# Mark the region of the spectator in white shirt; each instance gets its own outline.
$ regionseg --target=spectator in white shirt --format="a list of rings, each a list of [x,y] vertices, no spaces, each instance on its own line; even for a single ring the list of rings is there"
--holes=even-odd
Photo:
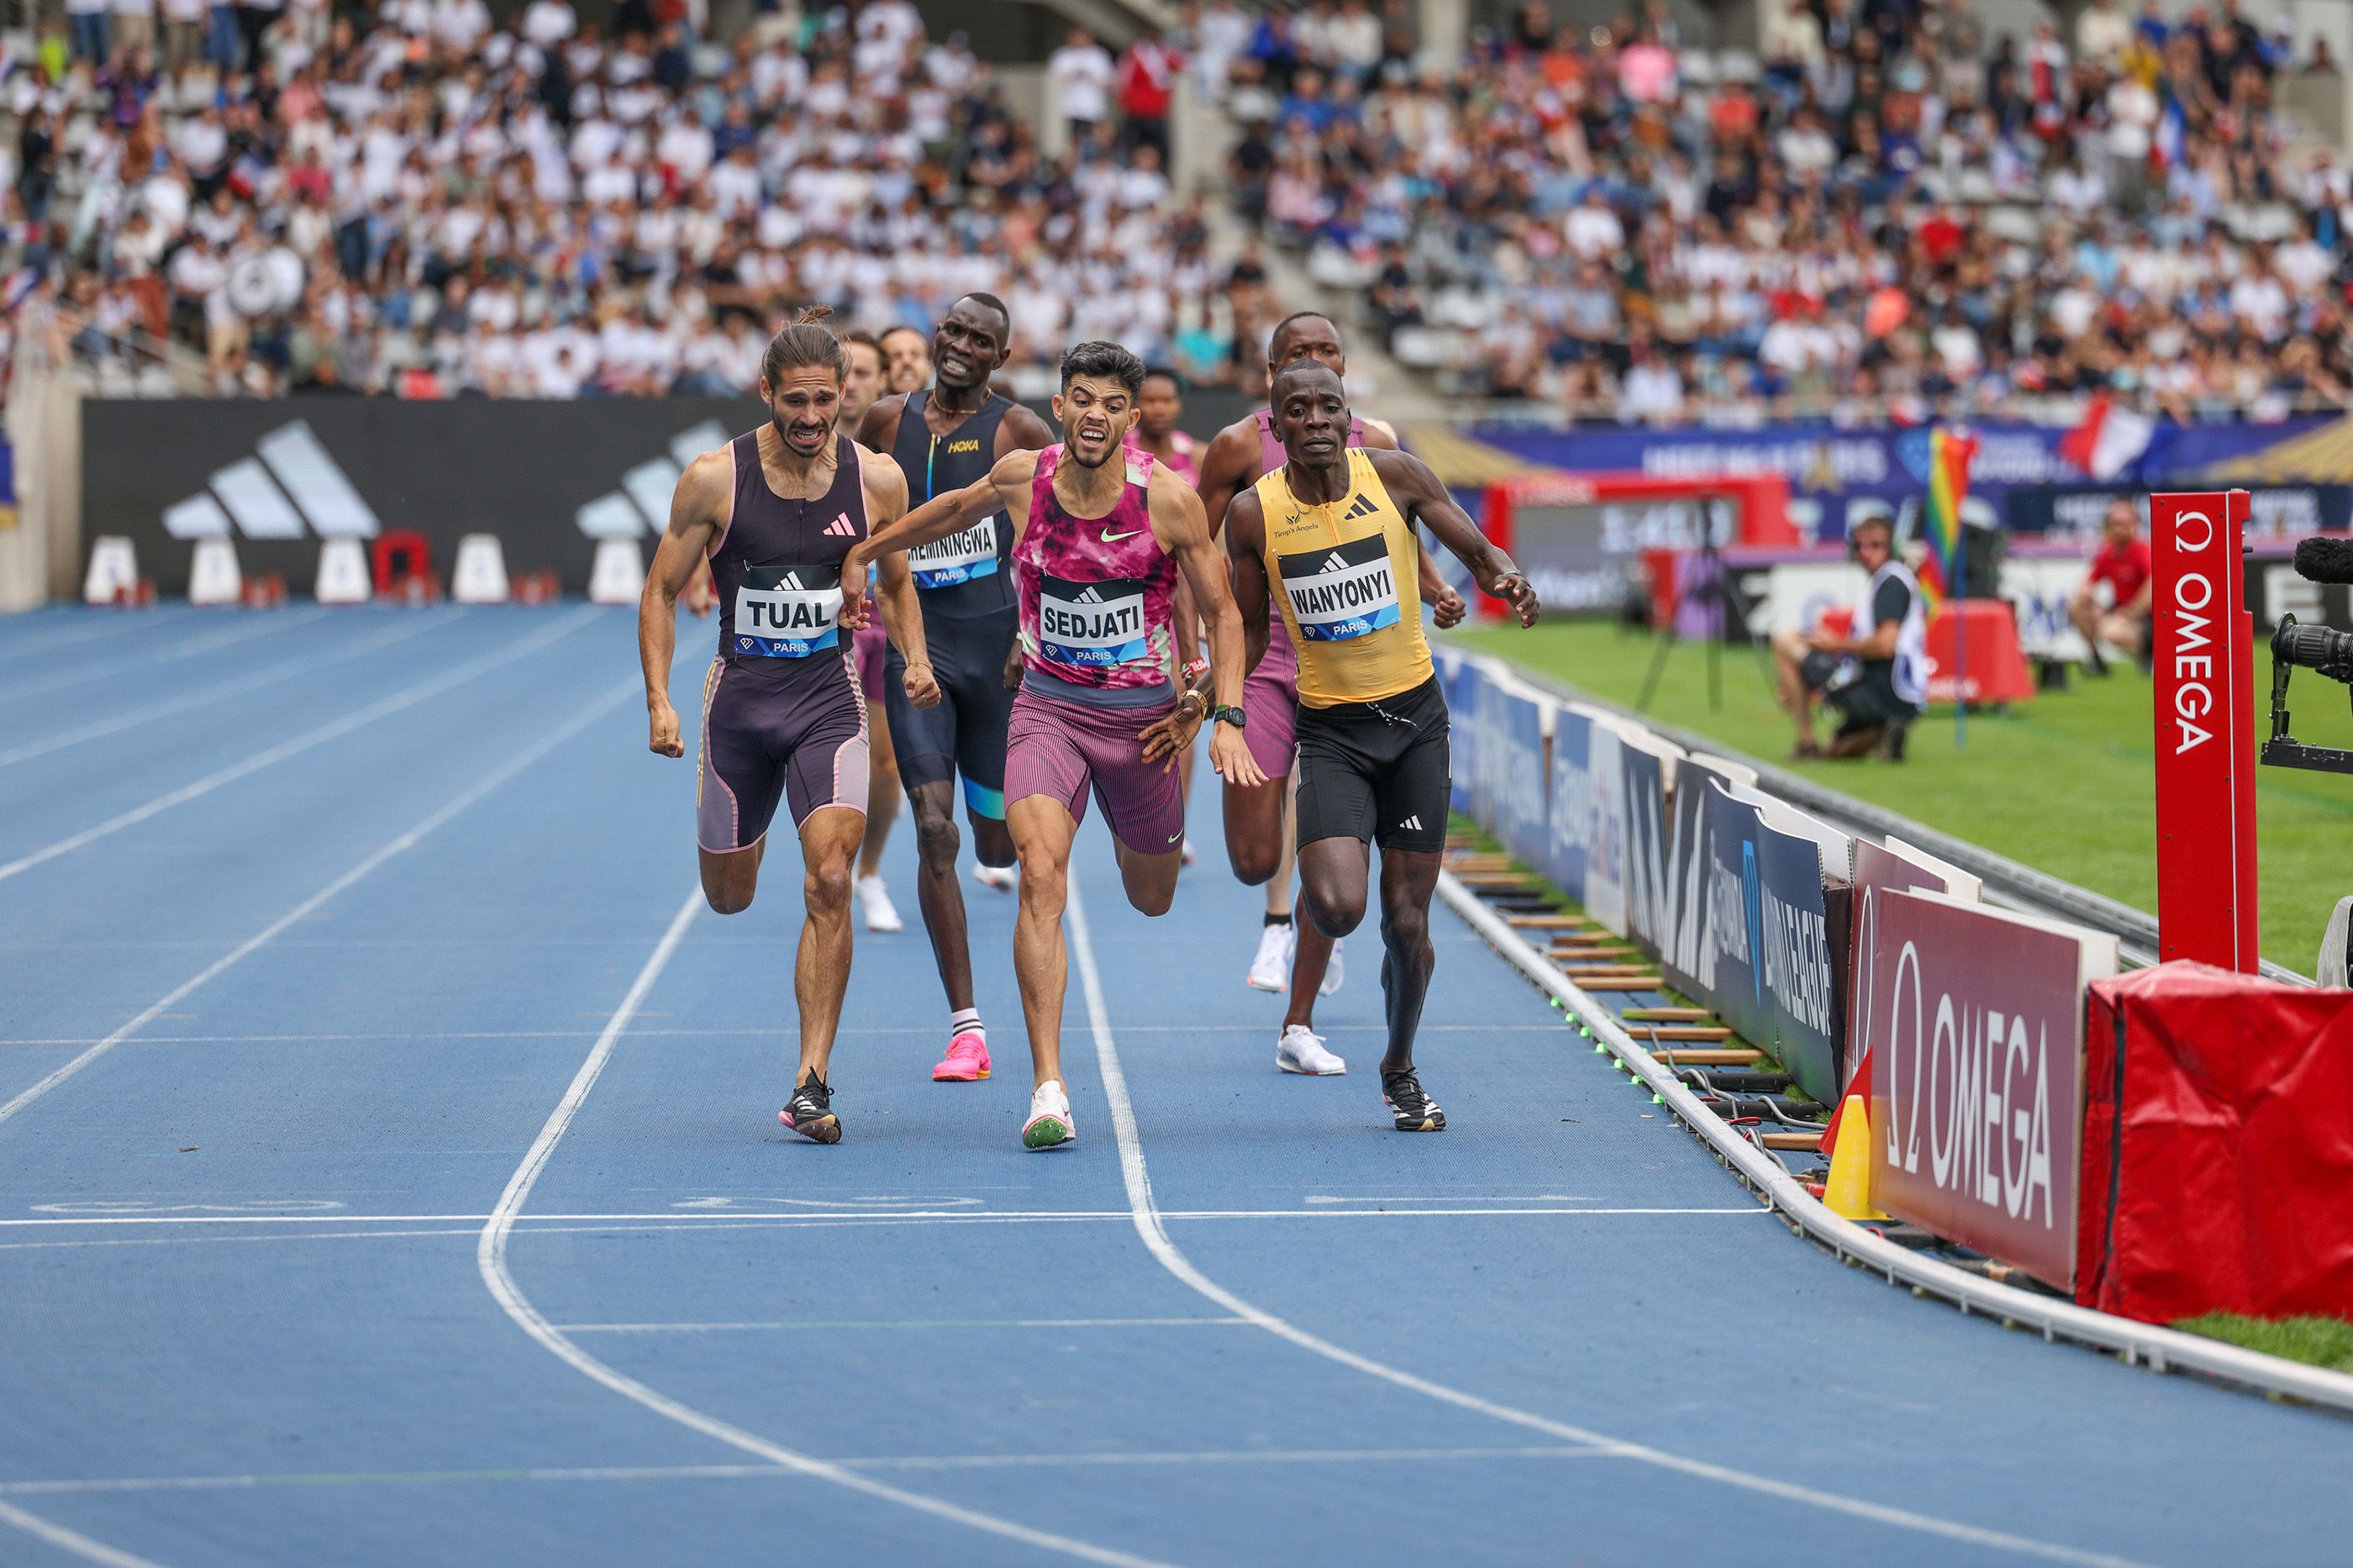
[[[1680,371],[1658,353],[1648,334],[1639,333],[1629,342],[1629,366],[1620,386],[1620,416],[1628,422],[1669,423],[1682,416],[1684,405],[1684,385]]]
[[[1115,61],[1085,27],[1073,27],[1065,44],[1048,59],[1047,75],[1074,144],[1083,144],[1110,115],[1111,93],[1116,76]]]

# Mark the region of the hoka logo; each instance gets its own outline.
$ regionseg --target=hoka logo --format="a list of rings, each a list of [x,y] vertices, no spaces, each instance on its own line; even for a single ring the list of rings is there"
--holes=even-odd
[[[979,447],[979,440],[976,437],[950,442],[944,449],[947,455],[955,455],[978,452]]]
[[[1367,495],[1360,493],[1354,497],[1348,509],[1344,514],[1344,521],[1351,521],[1360,518],[1377,515],[1380,509]]]

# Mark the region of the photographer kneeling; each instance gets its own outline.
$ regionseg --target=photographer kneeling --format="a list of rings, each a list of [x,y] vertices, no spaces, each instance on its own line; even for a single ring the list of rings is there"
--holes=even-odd
[[[1798,738],[1791,760],[1862,757],[1877,749],[1900,759],[1903,731],[1924,710],[1926,700],[1926,612],[1921,591],[1910,570],[1894,557],[1892,523],[1873,517],[1854,523],[1849,533],[1853,556],[1869,575],[1845,637],[1819,632],[1777,634],[1772,640],[1780,700],[1796,724]],[[1838,710],[1843,721],[1826,747],[1814,740],[1814,705],[1818,700]]]

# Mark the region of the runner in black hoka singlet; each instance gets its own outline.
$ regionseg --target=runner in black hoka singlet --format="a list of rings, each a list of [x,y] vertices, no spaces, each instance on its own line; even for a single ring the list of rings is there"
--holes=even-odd
[[[955,815],[958,775],[978,858],[975,875],[999,891],[1011,889],[1014,847],[1006,825],[1004,790],[1008,730],[1018,677],[1010,520],[998,509],[904,558],[921,606],[923,654],[942,697],[935,707],[919,709],[905,699],[900,679],[918,655],[895,638],[884,680],[886,717],[919,835],[919,900],[950,1011],[946,1050],[933,1072],[936,1081],[976,1081],[991,1071],[986,1031],[976,1005],[958,865],[961,839]],[[990,392],[989,378],[1009,353],[1009,327],[1002,304],[988,295],[971,295],[955,301],[932,340],[935,387],[879,401],[860,426],[860,441],[891,457],[906,480],[912,506],[965,490],[1011,452],[1044,448],[1054,437],[1035,414]]]
[[[866,826],[869,778],[868,710],[857,680],[851,631],[841,625],[844,566],[872,531],[902,515],[905,490],[897,468],[837,429],[848,356],[816,310],[776,334],[764,358],[758,390],[773,416],[767,425],[694,458],[680,479],[641,599],[638,631],[653,752],[681,758],[687,749],[670,692],[680,593],[706,562],[720,611],[719,647],[704,682],[696,773],[698,856],[704,895],[716,913],[733,914],[753,903],[778,807],[789,811],[801,862],[799,882],[806,910],[791,970],[793,1007],[788,1014],[774,979],[762,984],[775,1016],[797,1024],[800,1059],[783,1124],[817,1142],[837,1142],[842,1133],[827,1072],[851,961],[851,877]],[[901,561],[881,563],[876,589],[886,626],[922,659],[921,616]],[[937,700],[924,664],[907,672],[913,702]]]

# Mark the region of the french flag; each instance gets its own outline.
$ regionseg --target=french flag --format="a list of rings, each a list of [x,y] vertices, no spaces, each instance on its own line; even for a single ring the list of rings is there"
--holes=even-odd
[[[2106,394],[2094,395],[2081,422],[2058,441],[2058,453],[2065,460],[2098,481],[2113,479],[2137,463],[2149,449],[2157,431],[2156,420],[2132,410],[2116,406]]]

